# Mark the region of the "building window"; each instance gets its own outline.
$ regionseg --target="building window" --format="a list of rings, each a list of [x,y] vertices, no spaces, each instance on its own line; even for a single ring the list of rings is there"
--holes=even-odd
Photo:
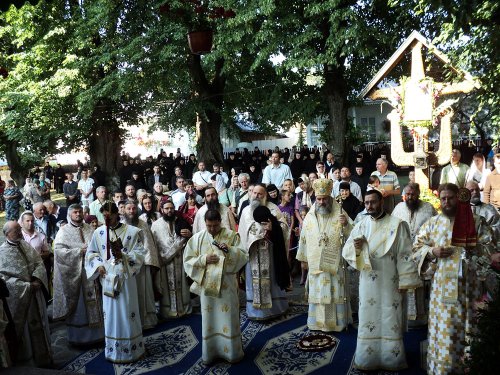
[[[359,125],[362,130],[362,132],[366,135],[367,141],[376,141],[377,136],[375,119],[374,117],[370,117],[368,118],[361,118],[360,121]]]

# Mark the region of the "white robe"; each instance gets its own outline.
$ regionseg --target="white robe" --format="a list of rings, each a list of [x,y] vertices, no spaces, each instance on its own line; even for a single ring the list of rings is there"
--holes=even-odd
[[[188,242],[184,254],[184,266],[187,274],[194,280],[192,290],[200,296],[202,319],[202,358],[205,363],[213,362],[216,358],[221,358],[229,362],[236,362],[242,359],[244,354],[242,347],[240,324],[237,273],[248,260],[248,255],[241,246],[239,235],[222,227],[221,232],[215,236],[215,240],[220,243],[228,244],[228,253],[224,252],[212,244],[214,237],[204,230],[194,235]],[[206,264],[206,257],[210,254],[216,254],[220,257],[219,264]]]
[[[437,213],[433,206],[429,202],[419,201],[419,206],[413,213],[407,206],[406,202],[401,202],[397,204],[393,211],[391,215],[401,220],[406,222],[409,226],[411,237],[411,241],[413,242],[421,226],[431,217],[436,215]]]
[[[352,228],[350,223],[341,229],[338,220],[341,210],[339,204],[334,200],[331,213],[327,215],[320,215],[315,212],[315,203],[311,208],[302,225],[303,234],[300,238],[297,256],[297,261],[307,262],[309,269],[307,283],[309,309],[307,325],[310,330],[333,331],[340,331],[346,328],[348,324],[352,322],[349,299],[347,274],[341,253],[342,249],[341,234],[347,239]]]
[[[177,318],[191,313],[192,309],[189,288],[184,270],[182,258],[187,239],[175,233],[175,223],[172,223],[172,229],[169,224],[162,218],[152,224],[151,230],[158,249],[161,261],[160,278],[160,283],[162,295],[160,303],[160,314],[166,318]]]
[[[7,300],[14,322],[18,341],[18,353],[16,361],[18,365],[31,366],[48,366],[52,364],[52,356],[49,325],[45,299],[41,289],[33,290],[30,284],[35,277],[48,294],[48,285],[45,267],[41,258],[34,248],[24,241],[20,241],[18,246],[14,246],[5,241],[0,247],[0,275],[5,281],[10,294]]]
[[[138,360],[145,352],[142,332],[135,275],[139,272],[144,260],[144,249],[140,229],[122,223],[116,230],[116,234],[110,229],[110,240],[116,240],[115,234],[121,239],[123,247],[122,251],[123,257],[122,262],[117,263],[110,251],[110,258],[107,260],[106,235],[106,226],[101,226],[95,230],[85,258],[85,267],[88,279],[94,279],[99,277],[98,267],[102,266],[106,268],[106,276],[100,278],[103,285],[103,301],[105,336],[105,357],[113,363],[128,363]],[[109,296],[114,293],[114,297]]]
[[[231,230],[236,231],[236,224],[234,215],[230,209],[226,206],[221,204],[219,207],[219,213],[221,214],[222,222],[222,227]],[[200,232],[202,230],[206,229],[205,219],[205,215],[208,209],[206,203],[197,211],[194,219],[193,226],[193,234]]]
[[[397,204],[391,215],[407,223],[409,226],[411,238],[412,244],[420,228],[428,219],[437,214],[437,213],[433,206],[429,202],[420,201],[419,206],[413,213],[408,207],[405,201]],[[409,308],[407,316],[409,321],[408,324],[411,326],[419,326],[427,324],[428,317],[429,293],[424,290],[430,290],[430,280],[421,279],[425,285],[416,289],[414,293],[409,293],[406,301],[409,306],[414,305],[416,308]]]
[[[367,216],[354,227],[344,247],[342,254],[349,264],[360,272],[359,300],[359,321],[357,341],[354,364],[356,368],[363,370],[382,370],[397,371],[407,367],[403,338],[404,325],[403,314],[403,296],[397,289],[413,289],[422,285],[417,269],[411,258],[411,245],[409,228],[407,224],[392,216],[386,214],[381,218],[376,220]],[[364,236],[363,248],[360,255],[356,256],[353,239]]]
[[[68,333],[68,342],[79,345],[96,343],[104,340],[104,329],[102,301],[97,280],[88,280],[84,268],[84,257],[80,250],[90,242],[94,229],[84,222],[80,228],[70,223],[59,230],[54,241],[54,269],[53,320],[65,319]]]
[[[139,306],[142,325],[144,329],[149,329],[154,327],[157,325],[158,321],[156,314],[156,309],[153,285],[152,272],[153,267],[159,270],[160,266],[158,256],[158,250],[151,231],[147,223],[141,220],[139,220],[136,227],[140,229],[143,236],[144,246],[144,263],[140,271],[136,276]]]

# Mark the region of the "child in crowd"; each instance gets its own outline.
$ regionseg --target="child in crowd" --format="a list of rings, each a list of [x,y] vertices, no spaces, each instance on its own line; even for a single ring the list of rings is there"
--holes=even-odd
[[[280,194],[281,198],[278,207],[284,216],[289,227],[290,228],[294,228],[295,224],[295,218],[294,211],[295,213],[294,205],[292,202],[292,191],[282,189]],[[288,238],[289,248],[288,261],[290,270],[292,270],[292,258],[290,254],[294,250],[296,254],[297,245],[298,243],[296,237],[292,229]],[[292,286],[293,282],[292,272],[290,272],[290,286]],[[293,289],[289,287],[287,291],[291,291]]]
[[[281,192],[281,200],[279,205],[278,206],[281,212],[283,213],[290,228],[293,228],[295,223],[294,224],[295,219],[294,214],[294,205],[292,202],[292,193],[291,191],[282,189]]]
[[[283,184],[282,186],[282,190],[284,191],[288,191],[292,193],[291,199],[293,202],[293,198],[295,190],[295,186],[292,179],[286,179]]]
[[[373,175],[374,176],[370,176],[369,181],[368,179],[367,191],[374,190],[381,190],[380,187],[380,180],[377,176]]]
[[[83,206],[83,217],[85,221],[86,217],[90,215],[90,210],[89,206]]]
[[[299,227],[295,228],[295,234],[298,240],[300,240],[300,237],[302,229],[302,223],[310,209],[307,205],[302,205],[299,209],[299,213],[302,219],[302,221],[299,226]],[[301,280],[300,284],[301,286],[305,285],[306,280],[308,271],[302,267],[301,268]],[[296,256],[297,249],[295,249],[295,254]],[[294,258],[295,260],[295,255]]]
[[[90,224],[94,231],[99,226],[97,217],[93,215],[87,215],[87,217],[83,220],[88,224]]]

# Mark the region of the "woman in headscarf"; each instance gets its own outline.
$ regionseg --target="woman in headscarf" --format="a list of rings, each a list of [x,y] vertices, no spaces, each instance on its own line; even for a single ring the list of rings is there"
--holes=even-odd
[[[160,210],[164,203],[170,200],[170,197],[163,192],[163,186],[161,182],[156,182],[153,187],[154,191],[153,194],[155,211],[160,212]]]
[[[147,194],[142,197],[141,203],[142,209],[142,213],[139,217],[139,219],[145,221],[148,225],[149,229],[151,226],[157,219],[161,218],[161,214],[155,210],[153,202],[153,198],[148,194]]]
[[[487,177],[491,172],[486,166],[484,155],[480,153],[473,154],[473,160],[470,168],[467,172],[466,177],[466,183],[472,181],[478,183],[481,193],[481,200],[483,195],[482,191],[483,191]]]
[[[340,204],[343,210],[347,213],[350,218],[354,221],[358,213],[362,211],[364,207],[363,207],[361,203],[355,196],[351,194],[350,189],[350,184],[347,182],[341,182],[339,186],[339,195],[336,199]]]
[[[94,231],[99,226],[97,217],[93,215],[89,215],[84,219],[85,223],[90,224]]]
[[[195,216],[201,206],[196,200],[196,193],[186,193],[186,201],[180,206],[178,211],[180,215],[189,225],[193,225]]]

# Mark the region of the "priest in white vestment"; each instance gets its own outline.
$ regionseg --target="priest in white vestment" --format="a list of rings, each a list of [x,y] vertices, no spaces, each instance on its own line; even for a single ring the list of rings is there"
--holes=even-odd
[[[342,248],[343,244],[351,232],[352,226],[351,222],[340,206],[331,196],[333,181],[329,179],[319,179],[314,181],[313,188],[315,192],[316,200],[303,222],[297,257],[309,270],[306,290],[308,295],[309,309],[307,324],[310,330],[333,331],[340,331],[346,328],[348,324],[352,322],[349,297],[346,267],[342,257]]]
[[[217,210],[221,215],[222,221],[222,225],[225,229],[236,231],[236,222],[235,217],[232,211],[226,206],[219,203],[217,191],[214,187],[210,187],[205,190],[205,203],[196,213],[193,224],[193,233],[196,233],[202,230],[206,229],[205,224],[204,216],[207,210]]]
[[[54,241],[54,271],[53,320],[65,319],[69,343],[75,345],[91,345],[104,340],[104,326],[101,294],[97,280],[88,281],[84,267],[84,261],[88,244],[91,240],[94,229],[83,221],[83,208],[78,204],[73,204],[68,209],[68,224],[60,228]]]
[[[200,296],[202,319],[202,360],[206,365],[218,359],[223,359],[231,363],[239,362],[244,356],[241,337],[237,275],[239,270],[248,262],[248,255],[241,245],[239,235],[235,232],[222,227],[220,213],[214,209],[206,212],[206,229],[196,234],[188,241],[184,254],[184,267],[187,273],[193,280],[191,290]]]
[[[184,316],[192,312],[189,287],[183,265],[183,255],[184,249],[188,240],[191,236],[191,227],[175,210],[175,205],[171,201],[167,201],[162,204],[162,218],[155,221],[152,225],[151,230],[158,249],[161,263],[160,278],[161,291],[162,295],[160,302],[160,314],[166,318],[176,318]]]
[[[414,242],[413,251],[421,274],[432,279],[429,314],[427,364],[428,374],[457,374],[463,372],[463,359],[466,352],[466,346],[477,329],[477,317],[474,304],[480,299],[482,291],[481,284],[489,273],[490,256],[495,250],[493,239],[493,232],[482,217],[472,214],[466,194],[454,184],[441,184],[438,190],[441,203],[442,213],[429,219],[421,228]]]
[[[289,228],[283,215],[276,205],[266,200],[267,193],[265,185],[257,184],[252,191],[252,195],[249,199],[249,205],[242,210],[238,231],[242,241],[242,245],[249,254],[249,261],[245,267],[246,297],[246,307],[248,318],[252,320],[265,320],[280,316],[288,310],[288,301],[286,295],[286,289],[290,281],[287,257],[288,249]],[[254,211],[259,207],[266,207],[276,220],[275,224],[271,224],[271,218],[263,222],[254,220]],[[271,237],[277,233],[279,227],[283,237],[284,245],[277,237],[272,242]],[[276,262],[277,258],[281,261]]]
[[[378,370],[398,371],[407,367],[403,336],[405,328],[403,316],[403,293],[409,289],[414,289],[422,285],[416,266],[412,261],[410,232],[408,224],[384,212],[382,194],[377,190],[370,190],[365,194],[365,207],[368,215],[355,225],[344,247],[342,255],[351,266],[360,271],[359,292],[359,323],[354,364],[356,368],[367,371]]]
[[[150,329],[155,327],[158,323],[158,319],[156,315],[156,311],[154,285],[155,276],[159,276],[158,272],[159,266],[158,251],[151,232],[147,223],[139,219],[136,202],[131,201],[127,201],[125,205],[125,216],[123,221],[130,226],[133,226],[140,229],[143,240],[144,252],[144,262],[139,272],[135,277],[137,284],[137,290],[140,313],[141,321],[143,329]]]
[[[145,352],[135,276],[139,272],[144,260],[144,251],[142,235],[140,229],[119,222],[119,215],[117,206],[113,203],[108,203],[101,208],[106,221],[106,225],[100,226],[94,232],[85,257],[85,268],[88,278],[92,280],[100,277],[103,290],[104,327],[105,331],[105,359],[115,363],[129,363],[140,359]]]
[[[8,221],[3,227],[3,233],[6,240],[0,247],[0,276],[6,283],[10,294],[7,300],[10,311],[14,321],[17,338],[17,358],[11,358],[17,365],[26,366],[48,367],[52,365],[52,353],[48,317],[46,307],[46,298],[48,298],[48,285],[45,266],[41,258],[34,248],[24,241],[20,225],[13,221]]]
[[[420,200],[420,188],[418,184],[410,182],[404,189],[405,195],[405,201],[396,205],[391,215],[405,222],[409,225],[411,240],[413,242],[419,229],[428,219],[438,214],[431,204]],[[414,295],[411,290],[407,295],[408,310],[407,315],[409,321],[408,323],[410,327],[419,326],[423,326],[427,324],[428,316],[428,310],[430,283],[430,279],[421,278],[425,286],[415,289]]]

